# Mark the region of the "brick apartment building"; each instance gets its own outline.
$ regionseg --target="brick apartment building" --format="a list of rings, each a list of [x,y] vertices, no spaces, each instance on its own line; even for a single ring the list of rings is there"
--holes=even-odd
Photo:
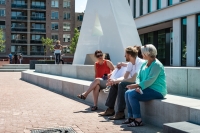
[[[44,47],[42,46],[41,37],[47,37],[51,38],[56,41],[56,40],[60,40],[61,44],[65,46],[64,52],[65,56],[63,57],[66,62],[72,62],[73,56],[67,52],[70,51],[66,48],[70,45],[70,41],[73,36],[74,32],[75,24],[75,0],[0,0],[0,28],[2,28],[4,32],[6,43],[5,41],[6,48],[4,53],[0,53],[0,58],[6,58],[10,52],[14,54],[15,53],[22,53],[24,59],[23,63],[29,63],[29,60],[40,59],[44,59]],[[50,52],[47,57],[49,58],[54,53]]]

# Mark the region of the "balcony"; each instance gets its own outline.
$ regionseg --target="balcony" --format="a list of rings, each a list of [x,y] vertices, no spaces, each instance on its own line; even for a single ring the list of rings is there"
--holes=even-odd
[[[31,50],[30,55],[44,55],[44,51],[32,51]]]
[[[42,44],[42,41],[40,40],[31,40],[31,44]]]
[[[22,44],[26,44],[27,43],[27,39],[21,39],[17,40],[19,39],[17,39],[11,40],[11,43]]]
[[[27,4],[11,4],[11,7],[14,8],[27,8]]]
[[[27,16],[11,16],[11,19],[14,20],[27,20]]]
[[[26,32],[27,32],[27,27],[13,27],[12,26],[11,31],[13,31]]]
[[[31,32],[44,32],[45,34],[46,30],[47,29],[37,28],[33,28],[32,27]]]
[[[0,1],[0,5],[5,5],[5,1]]]
[[[39,17],[31,16],[31,20],[42,21],[46,21],[46,18],[44,17]]]
[[[33,5],[31,5],[31,9],[46,9],[46,6]]]

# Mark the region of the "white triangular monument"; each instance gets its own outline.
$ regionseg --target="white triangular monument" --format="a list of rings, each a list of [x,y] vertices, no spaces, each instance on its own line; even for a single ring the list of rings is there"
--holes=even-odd
[[[141,43],[135,23],[127,0],[88,0],[81,29],[81,30],[77,46],[76,51],[74,56],[73,65],[84,65],[85,60],[87,54],[93,54],[97,50],[101,50],[105,53],[109,53],[112,62],[116,65],[118,61],[119,62],[125,61],[124,53],[124,49],[129,46],[141,45]]]

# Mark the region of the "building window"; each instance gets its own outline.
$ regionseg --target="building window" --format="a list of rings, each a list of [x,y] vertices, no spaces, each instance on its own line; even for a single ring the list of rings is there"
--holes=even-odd
[[[70,31],[70,23],[64,22],[63,25],[63,31]]]
[[[63,3],[63,7],[66,8],[70,8],[71,7],[71,3],[70,0],[64,0]]]
[[[157,57],[164,65],[165,63],[166,54],[165,56],[166,47],[165,49],[166,43],[166,35],[165,30],[161,30],[159,31],[158,32],[158,41],[157,39],[158,42],[157,47],[158,55],[157,53]]]
[[[51,37],[55,43],[58,39],[58,35],[56,34],[52,34]]]
[[[58,30],[58,22],[53,22],[55,23],[51,23],[51,29],[54,30]]]
[[[136,18],[136,0],[133,0],[133,17]]]
[[[51,7],[59,7],[59,1],[57,0],[52,0],[51,3]]]
[[[143,0],[140,0],[140,16],[143,15]]]
[[[173,5],[173,0],[168,0],[168,6]]]
[[[69,20],[70,18],[70,13],[68,12],[64,12],[64,19]]]
[[[44,47],[43,46],[31,45],[30,48],[30,55],[44,55]]]
[[[140,35],[140,39],[143,46],[144,44],[144,34]]]
[[[77,20],[79,21],[83,21],[83,15],[81,14],[77,16]]]
[[[186,46],[187,38],[187,18],[182,18],[181,21],[181,66],[186,66],[187,57],[186,59],[187,55],[186,56],[187,52],[186,54],[187,51],[187,46],[186,48],[187,44]]]
[[[6,16],[5,11],[5,9],[0,9],[0,16]]]
[[[70,42],[70,34],[63,34],[63,42]]]
[[[5,27],[5,21],[0,21],[0,29],[4,29]]]
[[[3,5],[5,4],[5,0],[0,0],[0,4]]]
[[[196,43],[197,41],[197,46],[196,51],[197,49],[196,53],[197,57],[197,61],[196,65],[199,66],[200,66],[200,15],[197,15],[197,29],[196,27],[197,31],[197,39]]]
[[[152,32],[148,33],[147,37],[148,35],[147,40],[147,44],[155,44],[153,43],[154,35],[153,37],[153,32]]]
[[[12,54],[17,53],[22,53],[22,55],[27,55],[27,46],[25,45],[14,45],[12,46],[11,47],[11,53],[14,53]]]
[[[157,9],[161,9],[161,1],[163,0],[157,0]]]
[[[152,10],[152,0],[148,0],[148,12],[149,14]]]
[[[59,14],[58,11],[52,11],[51,14],[51,19],[58,19],[59,18]]]

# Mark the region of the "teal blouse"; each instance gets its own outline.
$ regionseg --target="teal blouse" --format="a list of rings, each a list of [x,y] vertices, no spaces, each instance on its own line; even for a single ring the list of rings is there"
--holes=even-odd
[[[153,89],[154,90],[160,93],[164,96],[167,94],[166,83],[166,77],[163,65],[162,64],[159,60],[156,59],[154,62],[153,61],[149,67],[146,67],[147,63],[147,62],[142,65],[139,73],[136,79],[136,84],[138,84],[141,88],[143,90],[147,88]]]

